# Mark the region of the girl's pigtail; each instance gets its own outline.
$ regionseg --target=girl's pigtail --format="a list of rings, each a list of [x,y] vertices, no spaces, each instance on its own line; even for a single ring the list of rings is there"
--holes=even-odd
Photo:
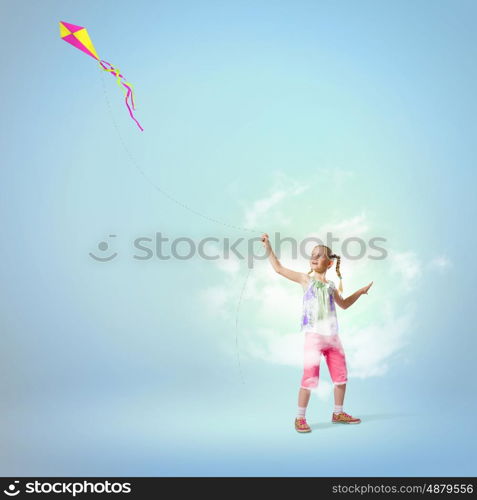
[[[341,294],[343,292],[342,277],[340,270],[340,263],[341,257],[335,254],[333,256],[337,259],[336,266],[336,273],[339,278],[339,287],[338,289]]]

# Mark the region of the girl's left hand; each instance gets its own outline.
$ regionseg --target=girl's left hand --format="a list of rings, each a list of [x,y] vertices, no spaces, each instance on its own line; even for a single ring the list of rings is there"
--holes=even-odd
[[[366,286],[361,289],[361,294],[367,294],[369,289],[373,284],[373,280],[369,285]]]

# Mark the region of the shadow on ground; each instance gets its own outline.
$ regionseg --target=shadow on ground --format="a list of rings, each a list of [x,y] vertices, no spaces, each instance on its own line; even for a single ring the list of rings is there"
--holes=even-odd
[[[323,429],[335,427],[339,427],[345,425],[354,425],[352,426],[364,425],[369,422],[383,420],[388,420],[400,418],[413,416],[413,414],[405,413],[383,413],[379,414],[375,414],[355,415],[362,420],[360,424],[334,424],[330,421],[326,422],[309,424],[312,429]]]

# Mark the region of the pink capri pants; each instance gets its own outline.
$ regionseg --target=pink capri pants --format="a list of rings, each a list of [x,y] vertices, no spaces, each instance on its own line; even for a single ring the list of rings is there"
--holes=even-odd
[[[328,336],[308,331],[305,335],[304,358],[304,369],[300,387],[307,389],[316,388],[318,384],[321,355],[324,354],[332,380],[335,385],[347,383],[347,369],[345,355],[341,341],[338,335],[334,335]]]

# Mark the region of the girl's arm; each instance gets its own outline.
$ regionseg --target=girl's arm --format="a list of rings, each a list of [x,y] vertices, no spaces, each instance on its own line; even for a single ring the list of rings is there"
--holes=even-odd
[[[271,264],[275,271],[279,274],[295,282],[305,285],[308,280],[308,276],[304,273],[294,271],[286,268],[282,266],[280,262],[274,253],[271,247],[268,234],[262,234],[262,242],[265,248]]]
[[[337,289],[334,290],[333,295],[335,301],[342,309],[346,309],[352,305],[362,294],[367,294],[368,290],[372,286],[373,282],[370,283],[370,284],[358,290],[354,293],[345,299],[340,295]]]

